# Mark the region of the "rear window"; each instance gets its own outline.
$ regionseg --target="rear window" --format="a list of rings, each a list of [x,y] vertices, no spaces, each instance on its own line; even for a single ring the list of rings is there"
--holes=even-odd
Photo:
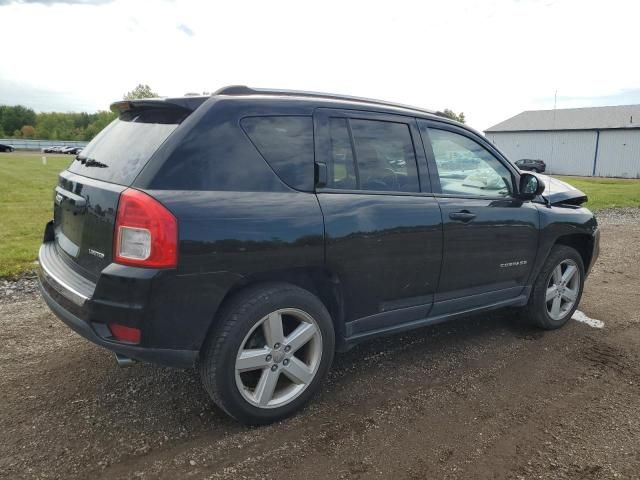
[[[252,142],[279,177],[292,188],[309,191],[313,189],[314,170],[313,163],[314,159],[313,134],[313,125],[311,117],[301,116],[263,116],[259,117],[247,117],[241,120],[241,126]]]
[[[164,109],[148,109],[148,110],[124,112],[96,136],[82,151],[79,157],[73,161],[68,170],[81,175],[100,180],[125,185],[130,185],[153,154],[186,116],[187,112]]]

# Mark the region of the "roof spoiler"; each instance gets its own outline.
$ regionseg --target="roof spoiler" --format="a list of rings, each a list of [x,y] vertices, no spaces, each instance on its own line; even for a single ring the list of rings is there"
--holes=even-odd
[[[182,109],[186,111],[191,112],[195,110],[210,97],[206,96],[191,96],[189,97],[167,98],[153,98],[124,100],[115,102],[110,105],[110,110],[119,114],[132,110],[136,110],[153,108]]]

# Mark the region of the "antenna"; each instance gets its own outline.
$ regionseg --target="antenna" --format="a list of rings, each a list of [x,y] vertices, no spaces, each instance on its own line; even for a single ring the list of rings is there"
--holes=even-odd
[[[557,133],[555,129],[556,123],[557,99],[557,95],[558,91],[556,87],[554,94],[554,102],[552,120],[551,133],[552,137],[550,157],[550,164],[554,166],[554,158],[555,144],[557,140]],[[548,198],[550,198],[551,192],[552,183],[553,179],[549,174],[549,182]],[[547,205],[549,208],[550,204]]]
[[[551,129],[552,133],[552,137],[550,157],[550,163],[554,164],[553,163],[553,158],[555,146],[556,138],[555,128],[556,122],[557,95],[557,90],[556,88],[554,95],[554,102],[552,118],[552,125]]]

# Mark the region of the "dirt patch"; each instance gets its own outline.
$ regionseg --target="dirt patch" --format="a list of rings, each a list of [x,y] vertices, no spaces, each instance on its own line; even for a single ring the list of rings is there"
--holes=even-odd
[[[602,252],[587,285],[580,309],[590,317],[606,322],[602,330],[574,321],[559,331],[541,332],[521,322],[512,310],[475,317],[370,342],[336,358],[333,369],[319,396],[300,414],[288,421],[262,428],[245,428],[231,421],[210,402],[194,372],[158,368],[139,364],[127,370],[118,369],[110,353],[83,340],[55,319],[34,291],[32,278],[0,285],[0,478],[314,478],[583,479],[640,478],[640,216],[636,209],[627,214],[602,212]]]

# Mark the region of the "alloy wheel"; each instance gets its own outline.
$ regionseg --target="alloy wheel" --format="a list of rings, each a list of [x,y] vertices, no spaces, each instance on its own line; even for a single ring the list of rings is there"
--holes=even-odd
[[[547,312],[552,319],[557,321],[563,319],[576,303],[579,294],[580,284],[580,271],[575,261],[566,259],[556,266],[552,272],[547,285],[546,296],[545,296]]]
[[[311,383],[315,377],[322,357],[322,337],[318,324],[310,315],[300,309],[286,308],[274,311],[261,319],[244,338],[236,356],[235,369],[236,384],[243,398],[253,405],[262,408],[274,408],[286,405],[299,396]]]

